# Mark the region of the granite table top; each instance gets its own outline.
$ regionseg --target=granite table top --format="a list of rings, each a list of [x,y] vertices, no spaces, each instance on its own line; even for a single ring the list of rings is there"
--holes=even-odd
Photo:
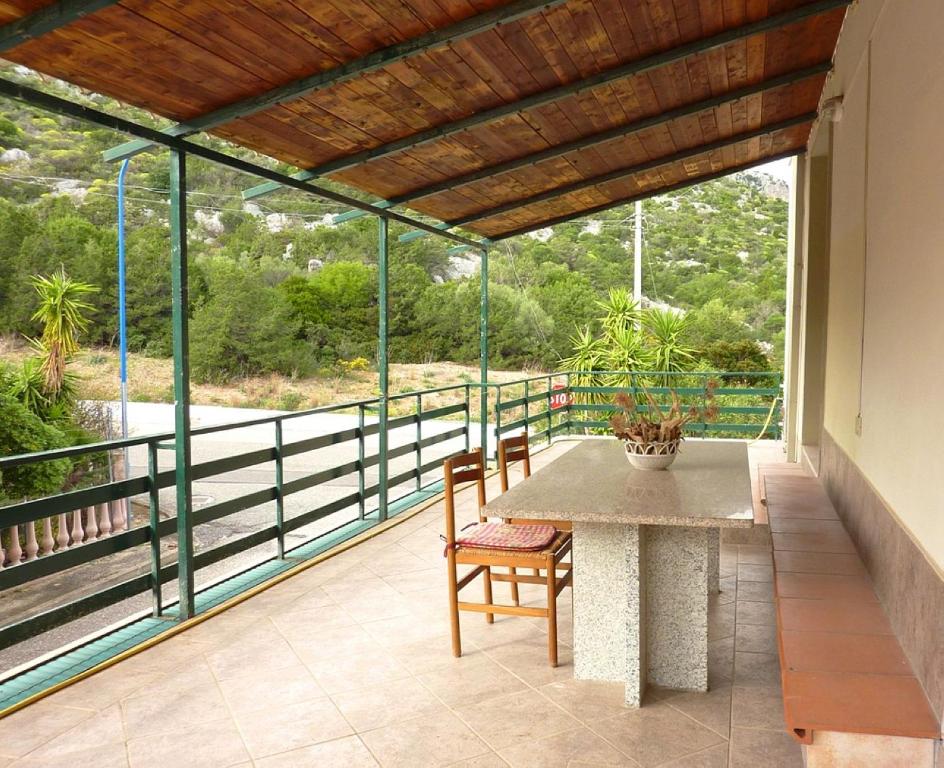
[[[583,522],[700,527],[749,527],[753,525],[753,509],[747,446],[743,441],[694,439],[685,441],[675,462],[665,471],[646,471],[635,469],[626,459],[622,443],[615,439],[591,439],[582,440],[578,445],[486,505],[485,514],[494,517],[534,518]]]

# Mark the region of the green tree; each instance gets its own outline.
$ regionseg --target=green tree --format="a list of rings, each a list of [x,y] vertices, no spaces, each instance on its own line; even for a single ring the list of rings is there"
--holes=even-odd
[[[257,271],[223,259],[217,259],[207,265],[209,297],[196,309],[191,325],[191,358],[193,375],[196,380],[225,382],[239,376],[264,373],[279,373],[285,375],[305,375],[312,368],[312,355],[308,346],[300,337],[300,324],[276,288],[264,284]]]
[[[87,314],[95,308],[83,298],[97,290],[94,286],[73,280],[62,268],[49,277],[35,276],[31,282],[39,296],[39,306],[31,319],[42,324],[42,335],[33,343],[41,358],[40,372],[43,376],[46,391],[54,400],[62,396],[66,373],[66,365],[79,349],[79,336],[88,326]]]
[[[66,443],[63,432],[47,424],[8,394],[0,392],[0,455],[7,456],[44,451],[65,447]],[[59,491],[67,480],[72,464],[69,459],[58,459],[10,468],[0,472],[0,504],[14,503],[25,499],[41,497]]]

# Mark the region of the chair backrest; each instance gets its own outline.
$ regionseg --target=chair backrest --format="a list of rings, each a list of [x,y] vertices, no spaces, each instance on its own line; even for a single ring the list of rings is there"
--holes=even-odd
[[[529,477],[531,473],[528,434],[526,430],[519,436],[504,439],[499,441],[498,448],[498,462],[500,475],[501,491],[505,492],[509,490],[508,463],[521,460],[523,464],[524,477]]]
[[[477,486],[479,513],[479,520],[484,523],[485,519],[481,513],[481,508],[485,506],[486,502],[483,453],[481,447],[476,450],[449,458],[444,461],[444,498],[447,546],[453,546],[455,542],[455,486],[465,482],[475,481]]]

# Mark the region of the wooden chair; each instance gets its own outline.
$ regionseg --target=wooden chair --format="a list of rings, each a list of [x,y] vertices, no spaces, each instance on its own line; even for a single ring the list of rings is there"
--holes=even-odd
[[[498,444],[498,463],[502,493],[509,491],[509,483],[508,466],[510,462],[523,461],[523,470],[525,479],[531,476],[531,471],[528,436],[526,430],[520,436],[502,439]],[[515,524],[552,524],[559,530],[572,531],[572,525],[571,521],[558,521],[531,519],[506,519],[506,521]]]
[[[508,466],[510,462],[522,461],[523,473],[525,478],[530,477],[531,471],[528,434],[525,430],[521,435],[500,440],[498,444],[498,463],[502,493],[507,492],[509,488],[509,481]],[[513,524],[550,524],[563,531],[572,531],[572,523],[568,521],[555,521],[535,519],[526,519],[506,518],[505,522]],[[515,605],[519,605],[519,597],[517,584],[512,582],[511,586],[512,598]],[[540,576],[540,569],[533,569],[533,575]],[[515,573],[515,569],[511,569],[511,573]]]
[[[473,452],[460,455],[444,461],[446,551],[453,653],[457,657],[461,656],[459,611],[485,613],[487,623],[494,623],[494,614],[541,617],[548,620],[548,658],[551,666],[558,666],[556,597],[572,580],[571,563],[561,561],[571,549],[571,532],[558,531],[549,545],[540,550],[504,549],[457,545],[455,514],[455,489],[458,484],[472,481],[476,482],[479,510],[486,504],[483,455],[480,448]],[[493,602],[492,582],[546,584],[548,605],[544,608],[515,605],[501,605]],[[459,592],[480,575],[484,576],[484,603],[459,601]],[[520,568],[529,569],[546,569],[546,576],[517,574],[513,569]],[[456,568],[461,564],[474,566],[471,571],[459,579]],[[510,573],[494,573],[492,568],[512,568]],[[480,511],[480,524],[486,520]]]

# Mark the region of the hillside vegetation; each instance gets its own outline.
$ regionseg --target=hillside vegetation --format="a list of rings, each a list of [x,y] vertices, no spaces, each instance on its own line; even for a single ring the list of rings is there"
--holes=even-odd
[[[192,373],[197,382],[221,384],[250,375],[331,376],[375,361],[377,321],[376,222],[368,216],[333,227],[326,217],[343,209],[297,192],[282,192],[245,205],[239,195],[253,180],[194,158],[189,163]],[[782,196],[769,194],[771,178],[748,173],[645,202],[644,294],[649,300],[688,311],[685,340],[706,367],[763,369],[781,364],[784,326],[787,205]],[[94,308],[81,342],[86,346],[114,346],[117,331],[116,166],[104,164],[100,153],[124,138],[112,132],[0,100],[0,335],[36,335],[30,277],[64,267],[69,276],[100,289],[87,298]],[[632,207],[622,207],[583,221],[495,245],[490,262],[490,363],[494,368],[553,367],[573,352],[572,339],[584,326],[597,333],[602,301],[612,288],[628,288],[632,278]],[[398,363],[474,362],[478,355],[479,286],[476,261],[447,255],[450,242],[430,236],[402,244],[396,239],[406,228],[391,225],[391,358]],[[127,179],[128,342],[132,351],[153,358],[167,357],[171,350],[167,155],[155,150],[132,159]],[[45,79],[40,86],[156,126],[162,121]],[[37,84],[38,76],[8,65],[3,75]],[[213,145],[250,156],[212,139]]]

